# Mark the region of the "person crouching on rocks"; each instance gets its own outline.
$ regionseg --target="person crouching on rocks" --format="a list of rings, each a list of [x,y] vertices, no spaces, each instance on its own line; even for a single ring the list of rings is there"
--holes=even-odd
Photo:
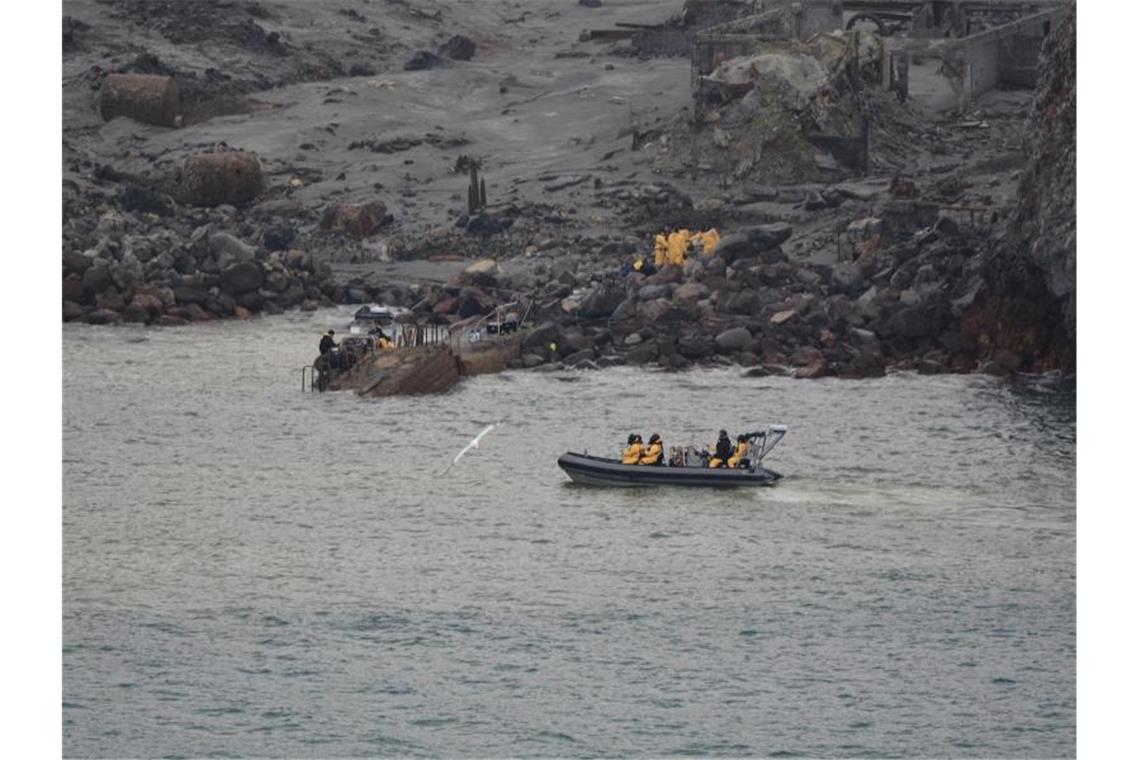
[[[335,331],[330,329],[321,339],[319,345],[319,353],[323,356],[336,347],[336,342],[334,337]]]
[[[621,463],[625,464],[638,464],[641,458],[643,452],[642,439],[639,434],[631,433],[627,441],[628,446],[622,453]]]
[[[662,463],[663,455],[663,447],[660,436],[654,433],[649,440],[648,448],[645,454],[639,459],[638,463],[642,465],[658,465]]]

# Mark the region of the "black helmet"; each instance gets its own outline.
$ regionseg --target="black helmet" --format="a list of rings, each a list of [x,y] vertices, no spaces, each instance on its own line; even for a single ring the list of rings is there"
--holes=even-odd
[[[748,434],[742,434],[744,433],[737,435],[737,441],[740,442],[744,442],[748,440]]]
[[[627,443],[629,445],[631,445],[638,440],[639,436],[637,434],[631,433],[628,438]]]
[[[656,442],[660,442],[660,438],[659,434],[655,433],[653,434],[652,434],[649,441],[651,444]]]
[[[719,431],[719,437],[728,437],[727,431],[723,429]]]
[[[331,329],[330,329],[327,334],[331,336],[335,334],[335,331]]]

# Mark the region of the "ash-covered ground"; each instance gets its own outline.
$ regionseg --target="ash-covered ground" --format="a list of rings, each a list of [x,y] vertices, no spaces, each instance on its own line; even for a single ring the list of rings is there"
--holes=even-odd
[[[1075,134],[1053,129],[1057,107],[1075,109],[1075,52],[1065,86],[1067,48],[1046,44],[1049,92],[997,89],[957,113],[933,62],[915,61],[910,99],[903,103],[856,70],[828,69],[828,51],[762,73],[745,95],[724,72],[726,99],[712,105],[694,98],[689,58],[640,54],[628,41],[585,40],[584,30],[685,22],[683,5],[654,2],[334,0],[330,2],[146,2],[70,0],[63,6],[63,319],[167,325],[353,302],[395,303],[444,321],[472,316],[514,299],[530,304],[538,322],[520,366],[655,364],[670,368],[722,362],[805,377],[877,375],[893,367],[931,372],[1072,370],[1076,347],[1070,323],[1075,236],[1053,235],[1051,224],[1075,231],[1073,172],[1030,170],[1059,188],[1026,188],[1026,168],[1039,166],[1045,138],[1052,156],[1075,165]],[[123,115],[104,122],[100,107],[109,74],[172,75],[178,84],[178,115],[172,126],[153,126]],[[234,203],[206,203],[185,190],[188,158],[232,150],[254,155],[262,173],[256,196]],[[650,275],[628,271],[666,227],[720,231],[717,252]],[[995,266],[1026,253],[1025,233],[1012,232],[1030,194],[1063,198],[1033,220],[1060,242],[1019,267]],[[814,132],[851,136],[867,124],[866,165],[854,166],[804,138]],[[486,202],[469,208],[470,166],[485,185]],[[1032,302],[1035,316],[1011,334],[1007,315]],[[496,265],[465,272],[469,264],[488,257]]]

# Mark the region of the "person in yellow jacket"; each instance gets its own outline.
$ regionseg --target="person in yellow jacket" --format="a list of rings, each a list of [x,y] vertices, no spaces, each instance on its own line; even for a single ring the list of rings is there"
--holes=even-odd
[[[686,263],[691,236],[691,233],[686,229],[680,229],[669,234],[667,240],[668,248],[667,261],[669,265],[682,266]]]
[[[654,433],[649,440],[649,444],[645,454],[642,455],[639,461],[640,465],[658,465],[662,463],[663,457],[663,447],[660,436]]]
[[[632,432],[627,440],[628,446],[622,453],[621,463],[625,464],[638,464],[643,452],[643,448],[641,436]]]
[[[379,350],[389,350],[395,347],[394,343],[385,333],[381,327],[378,326],[370,331],[370,335],[374,338],[376,346]]]
[[[666,234],[660,233],[655,236],[654,251],[654,264],[659,269],[664,266],[667,260],[668,244]]]
[[[693,235],[693,244],[699,243],[702,247],[703,255],[710,256],[714,253],[719,241],[719,233],[716,228],[711,228],[704,232],[699,232]]]
[[[739,467],[746,456],[749,448],[748,441],[748,436],[745,434],[738,435],[735,450],[732,456],[727,461],[728,468],[735,468]]]

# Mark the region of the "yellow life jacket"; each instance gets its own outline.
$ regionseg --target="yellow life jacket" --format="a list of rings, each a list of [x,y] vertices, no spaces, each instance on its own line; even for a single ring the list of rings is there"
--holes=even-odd
[[[659,268],[664,266],[667,258],[668,246],[667,237],[663,234],[657,234],[655,238],[654,253],[654,264]]]
[[[712,228],[701,234],[701,239],[704,255],[713,255],[719,242],[719,234],[716,228]]]
[[[377,343],[378,347],[382,350],[389,350],[395,347],[392,341],[385,337],[377,337]]]
[[[659,442],[650,444],[646,453],[639,459],[639,464],[646,465],[657,465],[661,459],[663,452],[663,447]]]
[[[622,452],[622,464],[637,464],[641,458],[642,452],[642,444],[635,442]]]
[[[668,237],[668,262],[670,265],[681,266],[686,262],[691,233],[687,230],[682,229],[671,233]]]
[[[735,468],[746,455],[748,451],[748,442],[739,442],[733,455],[729,458],[727,463],[730,468]]]

